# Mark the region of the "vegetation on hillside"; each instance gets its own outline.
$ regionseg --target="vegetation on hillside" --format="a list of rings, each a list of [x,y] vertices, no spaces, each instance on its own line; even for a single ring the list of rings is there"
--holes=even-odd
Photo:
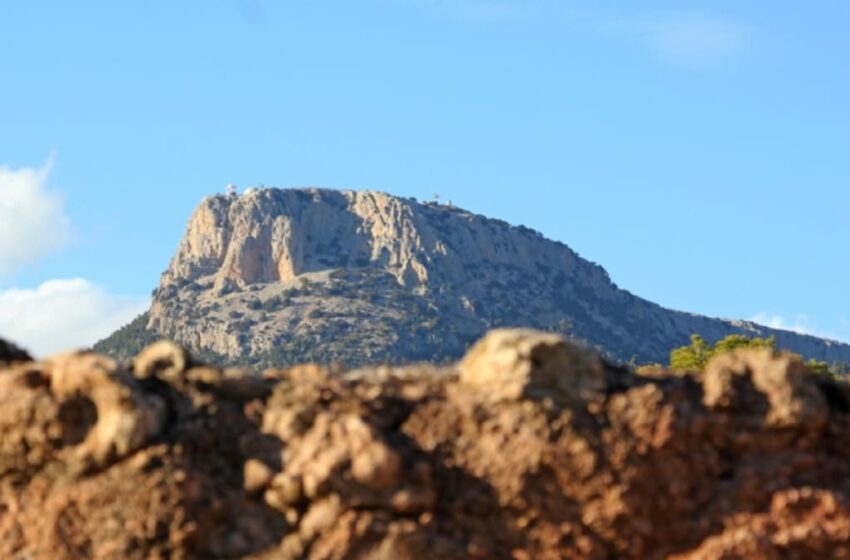
[[[703,371],[710,360],[714,356],[741,348],[768,348],[776,350],[776,341],[774,337],[762,338],[751,338],[741,335],[729,335],[713,344],[711,344],[697,334],[693,334],[689,345],[679,347],[672,350],[670,354],[669,367],[677,371]],[[808,370],[812,373],[829,377],[838,377],[846,374],[847,365],[837,364],[831,364],[821,361],[810,359],[804,363]]]
[[[146,346],[162,338],[154,332],[147,329],[149,314],[145,312],[126,325],[122,327],[108,337],[94,344],[93,350],[105,354],[121,359],[128,359],[136,355]]]

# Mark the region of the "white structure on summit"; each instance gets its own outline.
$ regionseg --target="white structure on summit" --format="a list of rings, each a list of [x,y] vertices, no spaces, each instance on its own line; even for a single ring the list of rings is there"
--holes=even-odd
[[[226,188],[226,192],[227,196],[236,196],[237,194],[236,186],[232,183],[228,183]]]

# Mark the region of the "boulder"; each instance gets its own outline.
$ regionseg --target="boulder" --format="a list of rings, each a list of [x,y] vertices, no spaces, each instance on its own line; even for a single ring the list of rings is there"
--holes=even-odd
[[[461,382],[475,389],[494,401],[509,401],[524,398],[540,399],[549,398],[559,402],[580,402],[604,391],[606,385],[603,365],[597,355],[570,342],[562,335],[525,329],[502,329],[492,331],[470,349],[458,366]]]

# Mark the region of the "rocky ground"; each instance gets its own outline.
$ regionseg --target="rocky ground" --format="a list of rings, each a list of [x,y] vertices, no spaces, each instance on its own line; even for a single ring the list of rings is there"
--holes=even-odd
[[[796,359],[767,351],[746,351],[717,357],[702,375],[641,377],[610,366],[558,336],[530,331],[493,331],[454,366],[369,367],[344,372],[308,365],[256,375],[197,364],[182,350],[166,342],[148,347],[127,367],[94,353],[73,353],[33,363],[20,350],[0,345],[0,558],[54,560],[88,558],[422,559],[691,558],[850,558],[850,393],[844,383],[813,376]]]

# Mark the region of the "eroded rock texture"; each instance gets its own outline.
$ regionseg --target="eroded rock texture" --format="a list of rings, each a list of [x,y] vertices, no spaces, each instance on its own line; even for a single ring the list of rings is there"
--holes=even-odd
[[[481,216],[454,206],[423,203],[378,192],[313,189],[256,189],[241,196],[210,196],[201,202],[189,220],[185,235],[154,293],[150,311],[96,345],[101,352],[126,359],[157,338],[170,338],[212,362],[260,367],[277,367],[312,361],[340,361],[348,364],[393,363],[428,360],[455,361],[488,330],[497,327],[522,326],[562,333],[602,350],[617,361],[647,363],[667,361],[670,349],[686,344],[694,332],[713,342],[730,334],[775,338],[778,346],[812,359],[832,362],[850,362],[850,345],[741,321],[727,321],[666,309],[618,287],[602,267],[579,256],[575,251],[530,229]],[[564,220],[569,220],[574,209],[565,209]]]
[[[182,349],[166,343],[148,349],[128,368],[95,354],[68,354],[44,361],[5,365],[0,376],[0,558],[66,559],[91,558],[421,559],[692,558],[849,558],[850,550],[850,458],[847,385],[810,375],[797,360],[763,350],[717,357],[703,375],[639,378],[551,335],[529,331],[497,331],[477,345],[457,367],[373,367],[343,372],[307,365],[255,375],[196,364]]]

